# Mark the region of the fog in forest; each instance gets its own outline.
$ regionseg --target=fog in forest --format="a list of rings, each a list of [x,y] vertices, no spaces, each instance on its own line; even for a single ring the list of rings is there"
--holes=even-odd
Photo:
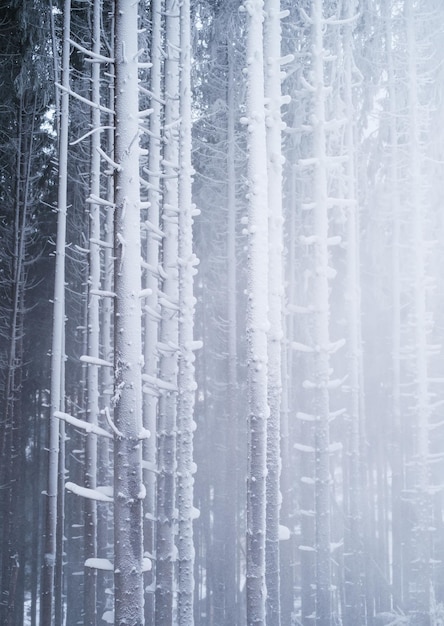
[[[437,0],[24,0],[0,5],[0,626],[442,626],[444,622],[444,281],[444,2]]]

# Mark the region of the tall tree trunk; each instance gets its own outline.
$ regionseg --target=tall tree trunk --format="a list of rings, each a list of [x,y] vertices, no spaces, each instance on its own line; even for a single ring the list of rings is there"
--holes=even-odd
[[[313,51],[313,106],[314,178],[314,275],[314,342],[319,348],[314,357],[314,414],[316,418],[315,447],[315,455],[316,573],[316,626],[330,626],[332,609],[331,594],[330,518],[329,419],[329,287],[328,278],[329,272],[328,257],[328,184],[326,142],[326,92],[324,72],[324,38],[323,0],[314,0],[312,5]]]
[[[65,278],[65,257],[67,200],[68,122],[69,98],[68,94],[69,86],[70,20],[71,4],[70,0],[65,0],[64,7],[62,62],[62,84],[64,88],[60,97],[60,123],[58,193],[58,209],[54,303],[53,332],[51,356],[51,411],[49,429],[48,481],[46,507],[45,547],[41,589],[41,624],[53,625],[54,593],[54,570],[56,557],[58,473],[59,467],[59,420],[54,417],[54,412],[63,410],[63,397],[61,396],[64,353]]]
[[[268,262],[267,160],[265,118],[263,45],[263,0],[247,0],[244,5],[247,15],[247,104],[246,109],[248,129],[247,143],[248,147],[248,274],[247,345],[249,414],[248,419],[247,529],[246,565],[247,607],[247,625],[265,625],[265,591],[266,469],[266,442],[269,411],[267,396]]]
[[[114,418],[117,431],[114,438],[114,554],[115,608],[114,623],[118,626],[140,626],[144,623],[143,544],[142,502],[145,494],[142,479],[142,440],[144,436],[142,421],[142,370],[141,315],[140,305],[141,289],[140,199],[139,180],[138,71],[138,1],[129,3],[125,0],[116,0],[115,10],[115,201],[114,242],[115,268],[114,272],[115,296],[114,338],[115,346]]]
[[[225,548],[225,563],[223,567],[224,583],[224,611],[226,623],[236,624],[236,606],[240,604],[238,596],[239,579],[237,563],[239,562],[239,550],[237,534],[237,509],[240,493],[239,478],[233,484],[229,475],[234,468],[239,476],[239,454],[240,453],[238,379],[237,283],[236,225],[237,221],[236,180],[236,120],[237,104],[235,90],[235,63],[233,47],[228,39],[227,46],[227,61],[228,65],[227,86],[227,158],[226,162],[227,172],[227,202],[228,214],[227,247],[227,310],[228,332],[228,366],[229,422],[226,432],[226,467],[225,498],[226,508],[224,520],[226,537]],[[233,428],[235,433],[234,446],[231,438]]]
[[[281,461],[280,448],[281,394],[282,393],[281,346],[283,331],[282,317],[283,313],[283,223],[282,200],[282,168],[283,160],[281,144],[282,119],[281,114],[282,99],[281,92],[281,23],[280,0],[265,0],[265,37],[264,41],[265,75],[265,96],[267,100],[266,126],[268,185],[269,266],[268,271],[269,288],[268,375],[268,402],[270,411],[267,427],[267,468],[266,491],[266,583],[267,595],[266,610],[268,626],[279,626],[281,622],[280,609],[280,557],[279,548],[280,484]]]
[[[362,516],[360,443],[364,420],[361,411],[363,406],[361,385],[362,379],[361,300],[359,276],[360,267],[359,248],[359,213],[355,164],[356,160],[355,113],[353,87],[353,25],[345,25],[344,30],[344,101],[346,114],[345,141],[345,148],[347,156],[346,169],[347,190],[346,195],[349,205],[347,220],[347,288],[348,334],[347,340],[349,385],[348,420],[348,455],[348,507],[344,541],[345,583],[346,623],[351,626],[365,621],[364,607],[362,601],[363,591]],[[356,11],[355,4],[351,1],[344,16],[346,20],[351,19]]]
[[[403,534],[402,505],[403,473],[401,423],[401,305],[400,234],[401,218],[399,177],[398,173],[399,163],[399,145],[397,114],[397,91],[393,53],[393,24],[390,5],[386,3],[384,14],[385,35],[390,112],[390,176],[389,180],[390,190],[390,202],[392,210],[392,333],[392,456],[391,505],[392,527],[391,535],[392,547],[392,571],[391,575],[393,587],[392,598],[393,606],[397,611],[404,607],[402,579],[403,575]]]
[[[89,209],[89,256],[87,341],[89,357],[96,361],[99,357],[100,329],[99,319],[100,263],[100,206],[95,202],[91,202]],[[94,131],[91,136],[90,173],[90,198],[100,198],[100,118],[100,64],[94,61],[91,72],[91,100],[94,104],[91,111],[91,126]],[[84,504],[85,559],[97,558],[97,501],[86,497]],[[84,567],[84,622],[94,626],[97,622],[97,568]],[[99,410],[99,366],[95,363],[89,363],[87,371],[87,422],[97,426]],[[89,432],[85,444],[85,487],[95,489],[97,485],[97,436]],[[92,11],[92,53],[100,56],[101,42],[101,0],[94,0]]]
[[[163,62],[162,49],[164,0],[154,0],[151,4],[151,74],[149,88],[151,114],[149,123],[148,186],[148,214],[146,242],[146,257],[147,265],[144,288],[151,290],[145,301],[144,330],[145,341],[144,345],[145,365],[144,372],[152,381],[156,380],[158,373],[158,359],[157,343],[159,336],[160,307],[159,302],[159,290],[160,276],[159,272],[160,250],[162,239],[160,232],[160,210],[162,195],[160,174],[161,170],[161,136],[163,107],[162,88],[162,76]],[[147,492],[145,503],[145,545],[149,553],[155,553],[156,541],[156,475],[155,470],[157,466],[157,415],[159,402],[157,390],[147,385],[144,388],[144,425],[153,435],[145,442],[144,458],[147,462],[145,477]],[[145,602],[145,617],[147,625],[154,624],[155,614],[155,598],[156,560],[149,575],[151,580]]]
[[[178,426],[177,447],[177,464],[178,540],[178,614],[177,618],[179,626],[194,626],[194,559],[193,526],[194,509],[193,502],[194,467],[193,452],[194,410],[196,384],[193,351],[196,347],[193,340],[195,298],[193,292],[193,277],[196,272],[195,267],[198,262],[193,251],[193,239],[192,170],[191,155],[192,129],[190,11],[190,0],[182,0],[180,7],[180,115],[181,122],[180,143],[179,198],[179,239],[178,243],[179,261],[179,334],[178,405],[177,422]]]
[[[103,248],[103,292],[108,293],[113,293],[113,259],[114,183],[112,172],[108,171],[106,187],[106,199],[110,204],[106,209],[102,238],[106,244]],[[104,360],[111,363],[113,359],[113,298],[105,296],[102,301],[100,316],[100,344]],[[97,512],[97,553],[100,558],[107,558],[112,550],[112,530],[113,520],[109,507],[99,506]],[[103,437],[98,440],[97,458],[98,462],[97,473],[97,480],[100,485],[112,485],[112,445],[109,439]],[[102,367],[99,371],[99,406],[102,412],[109,410],[111,418],[113,418],[111,399],[113,392],[113,373],[111,367]],[[97,603],[98,619],[107,610],[112,609],[112,598],[106,590],[112,586],[112,572],[98,572],[97,589]],[[114,113],[108,113],[108,128],[106,134],[106,145],[107,155],[114,161]],[[110,63],[108,81],[108,100],[107,105],[111,112],[114,106],[114,87],[115,80],[114,65]],[[114,59],[114,16],[110,15],[109,40],[110,56]]]
[[[404,8],[406,20],[409,92],[409,130],[410,174],[411,186],[410,191],[412,218],[411,228],[414,259],[414,290],[413,294],[414,306],[414,340],[416,419],[416,483],[414,487],[417,494],[417,520],[414,531],[414,538],[416,555],[413,574],[414,589],[411,600],[412,623],[419,626],[428,626],[430,622],[430,601],[431,573],[430,569],[431,547],[430,528],[432,524],[431,500],[429,493],[429,442],[430,396],[428,377],[426,287],[425,228],[425,214],[421,146],[422,133],[421,106],[419,98],[419,86],[416,23],[413,0],[405,0]]]
[[[163,290],[159,349],[160,353],[160,377],[163,390],[159,400],[158,443],[158,481],[156,559],[156,622],[171,626],[173,618],[173,584],[175,553],[175,500],[176,458],[176,417],[178,361],[178,271],[177,267],[178,255],[178,185],[179,163],[179,59],[180,41],[179,4],[178,0],[167,0],[166,5],[165,103],[164,150],[165,180],[164,199],[162,215],[163,247],[162,267],[163,271]]]

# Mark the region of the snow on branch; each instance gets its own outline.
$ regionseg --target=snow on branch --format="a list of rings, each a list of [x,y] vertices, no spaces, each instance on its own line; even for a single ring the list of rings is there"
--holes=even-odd
[[[289,16],[290,15],[290,11],[288,9],[284,9],[278,13],[278,18],[281,20]]]
[[[279,59],[279,62],[281,66],[285,65],[294,61],[295,58],[293,54],[287,54]]]
[[[313,85],[307,81],[303,75],[302,76],[301,74],[300,79],[302,85],[308,92],[313,93],[315,92],[315,89]]]
[[[329,413],[329,422],[331,422],[337,418],[345,413],[346,413],[347,408],[343,408],[336,411],[332,412]]]
[[[296,418],[303,421],[308,421],[313,422],[317,420],[317,418],[315,415],[306,413],[304,412],[297,412],[296,414]]]
[[[175,384],[168,382],[147,374],[142,374],[142,380],[152,387],[160,390],[177,392],[177,387]]]
[[[111,249],[113,248],[113,244],[110,242],[105,241],[95,238],[91,238],[90,237],[89,242],[93,244],[98,245],[101,247],[103,247]]]
[[[87,567],[92,568],[104,571],[113,571],[114,568],[112,562],[105,558],[89,558],[85,561],[84,566]]]
[[[142,289],[139,293],[139,298],[142,299],[149,297],[153,293],[151,288],[145,288],[147,289]]]
[[[319,242],[319,237],[316,235],[308,236],[301,235],[299,238],[300,243],[303,245],[312,245]]]
[[[191,341],[187,341],[184,345],[185,349],[192,351],[196,351],[202,349],[203,347],[203,341],[201,340],[195,340]]]
[[[69,491],[75,494],[85,498],[103,502],[113,502],[113,498],[112,498],[98,490],[89,488],[83,487],[72,482],[67,482],[64,487]]]
[[[93,194],[90,194],[90,195],[86,200],[87,203],[92,204],[98,204],[104,206],[108,206],[114,208],[115,208],[115,204],[114,203],[107,200],[99,197]]]
[[[96,295],[94,296],[102,297],[115,298],[116,294],[113,292],[104,290],[96,289],[91,289],[90,292],[91,295]]]
[[[73,40],[68,38],[69,43],[74,47],[83,53],[87,56],[94,60],[106,63],[114,63],[114,59],[109,57],[104,56],[96,53],[82,46]]]
[[[80,355],[80,361],[90,365],[103,366],[112,368],[113,364],[110,362],[103,359],[86,355],[82,355],[81,357]]]
[[[360,14],[361,13],[357,13],[349,18],[337,19],[333,17],[329,18],[326,18],[322,20],[324,24],[331,25],[340,25],[340,26],[349,24],[355,21],[359,18]]]
[[[303,381],[302,386],[305,389],[314,389],[318,388],[318,385],[312,381],[311,381],[307,379]]]
[[[328,238],[327,241],[327,245],[329,246],[333,246],[340,245],[342,242],[342,237],[339,235],[335,236],[333,236]]]
[[[294,449],[299,451],[302,452],[314,453],[315,451],[314,447],[299,443],[294,443],[293,447]]]
[[[156,321],[161,321],[161,315],[151,307],[147,305],[145,305],[144,308],[144,310],[151,318],[152,319]]]
[[[163,239],[165,235],[164,234],[160,229],[151,222],[149,220],[145,220],[144,223],[145,227],[151,232],[156,234],[159,238]]]
[[[60,419],[78,428],[85,430],[86,433],[91,433],[103,436],[111,439],[112,435],[97,425],[82,420],[63,412],[55,411],[53,415],[55,418]]]
[[[113,420],[112,420],[110,415],[109,408],[105,407],[103,411],[103,415],[104,414],[108,424],[112,431],[119,437],[123,437],[122,433],[119,430],[115,425]]]
[[[141,119],[143,118],[148,117],[153,113],[153,109],[151,108],[148,109],[139,111],[138,115]]]
[[[114,130],[114,126],[101,126],[92,129],[77,139],[71,142],[70,141],[70,146],[73,146],[81,142],[96,132],[100,132],[104,130]]]
[[[345,338],[343,338],[335,342],[333,342],[324,347],[323,345],[323,347],[326,352],[330,354],[333,354],[337,352],[340,348],[344,346],[346,342]]]
[[[348,376],[349,375],[347,375],[340,379],[338,379],[330,380],[327,385],[327,388],[330,389],[336,389],[342,386],[345,381],[347,380]]]
[[[97,146],[96,148],[98,152],[102,157],[111,167],[117,171],[121,171],[122,167],[118,164],[104,152],[105,151],[99,147],[101,146]]]
[[[302,7],[299,10],[301,16],[303,20],[304,21],[308,24],[313,24],[313,20],[312,19],[305,11]]]
[[[327,197],[327,204],[328,208],[343,207],[350,207],[355,205],[355,200],[353,199],[341,198]]]
[[[175,303],[171,301],[171,300],[164,297],[160,297],[158,301],[161,306],[167,309],[178,312],[179,308],[178,304]]]
[[[56,82],[54,83],[57,88],[65,92],[69,95],[93,108],[99,109],[101,111],[109,114],[114,115],[114,111],[113,110],[98,104],[81,96],[75,92],[68,88]]]
[[[149,96],[150,98],[151,99],[157,102],[162,105],[165,105],[165,100],[160,98],[157,94],[155,94],[151,91],[143,86],[139,86],[139,91],[144,94]]]

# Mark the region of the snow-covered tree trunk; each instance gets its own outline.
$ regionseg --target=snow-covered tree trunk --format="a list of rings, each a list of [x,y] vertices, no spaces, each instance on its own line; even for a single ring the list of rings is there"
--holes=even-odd
[[[109,297],[114,288],[113,264],[114,182],[112,168],[107,168],[106,187],[101,191],[106,193],[106,199],[109,204],[106,208],[101,238],[106,244],[102,247],[103,268],[102,273],[102,289],[108,296],[104,296],[101,301],[100,320],[100,343],[103,359],[109,363],[113,363],[113,297]],[[99,558],[109,557],[112,550],[112,509],[104,506],[99,506],[97,524],[97,554]],[[98,439],[97,460],[98,458],[97,481],[99,485],[112,485],[112,444],[108,438],[102,437]],[[109,109],[105,142],[107,155],[114,161],[114,85],[115,81],[114,70],[114,64],[110,63],[108,68],[107,77],[108,88],[106,105]],[[99,407],[102,413],[109,410],[109,415],[113,418],[111,399],[113,392],[113,368],[104,366],[99,369]],[[104,611],[111,610],[113,597],[105,592],[111,586],[112,578],[112,572],[98,572],[97,591],[97,607],[99,620]],[[109,30],[106,34],[109,48],[109,56],[114,59],[114,19],[111,15]]]
[[[179,199],[179,238],[178,242],[179,262],[179,346],[177,433],[177,492],[178,514],[178,622],[179,626],[193,626],[194,622],[193,608],[194,600],[194,560],[193,527],[194,508],[193,503],[194,466],[193,453],[194,409],[196,387],[194,362],[195,358],[193,350],[197,347],[193,342],[194,315],[195,299],[193,291],[193,277],[196,272],[195,267],[198,262],[193,251],[193,224],[191,142],[192,120],[190,13],[190,0],[182,0],[180,8],[180,142]]]
[[[243,4],[247,15],[247,97],[246,112],[248,156],[248,270],[247,347],[249,415],[248,420],[247,531],[246,575],[247,595],[247,622],[249,626],[265,625],[265,590],[266,472],[266,444],[269,409],[267,395],[267,334],[269,325],[268,318],[268,230],[267,163],[264,87],[263,36],[263,0],[248,0]]]
[[[87,422],[97,426],[99,410],[99,367],[96,363],[99,356],[99,344],[100,330],[99,325],[100,257],[100,207],[94,200],[89,207],[89,257],[87,343],[88,356],[95,362],[88,364],[87,375]],[[96,131],[91,134],[90,175],[90,198],[100,198],[100,125],[101,121],[100,108],[100,64],[93,61],[91,71],[91,100],[94,104],[91,110],[91,128]],[[97,557],[97,501],[86,497],[84,504],[85,559]],[[84,573],[84,607],[85,621],[93,626],[97,621],[96,611],[97,597],[97,569],[85,566]],[[93,489],[97,486],[97,435],[89,432],[85,444],[85,487]],[[101,7],[101,0],[94,0],[92,11],[92,54],[100,55]]]
[[[229,415],[230,423],[235,431],[234,445],[230,442],[232,430],[227,431],[227,454],[225,475],[229,477],[229,472],[238,468],[239,440],[238,360],[237,332],[237,275],[236,233],[237,213],[236,188],[236,119],[237,103],[235,89],[235,61],[233,48],[230,37],[227,41],[227,152],[226,158],[227,176],[227,308],[228,336],[228,377]],[[238,558],[238,541],[236,529],[236,511],[239,500],[239,478],[232,484],[228,477],[226,481],[226,504],[225,529],[226,535],[224,577],[224,592],[225,618],[228,623],[235,623],[236,617],[237,590],[239,589]]]
[[[345,129],[345,152],[347,156],[345,171],[347,184],[346,197],[348,202],[346,251],[347,255],[346,296],[348,319],[348,332],[346,342],[348,362],[348,384],[349,390],[348,413],[348,473],[348,515],[345,532],[345,552],[344,556],[346,581],[344,586],[346,608],[345,617],[346,623],[350,626],[361,623],[364,618],[362,602],[363,588],[362,522],[361,491],[361,462],[360,458],[361,436],[364,421],[362,413],[362,378],[361,365],[362,361],[361,314],[361,300],[359,274],[360,269],[359,246],[359,213],[357,193],[357,178],[355,169],[356,155],[356,130],[354,121],[356,117],[353,88],[354,83],[353,38],[353,22],[344,26],[343,40],[344,52],[344,99],[346,124]],[[356,11],[355,3],[350,1],[344,15],[346,21],[352,19]]]
[[[57,514],[58,474],[59,468],[59,420],[54,416],[54,412],[63,410],[63,398],[61,397],[64,350],[65,284],[65,257],[67,202],[68,131],[69,99],[68,92],[69,86],[70,22],[71,0],[65,0],[64,7],[62,60],[62,83],[64,87],[60,97],[60,122],[58,192],[57,209],[58,207],[54,301],[53,330],[51,356],[51,411],[49,427],[48,479],[46,509],[45,544],[41,592],[40,617],[41,624],[53,625],[54,593],[54,571],[56,556]]]
[[[145,258],[147,263],[144,286],[149,291],[145,301],[144,326],[144,350],[145,360],[144,373],[154,382],[158,377],[158,355],[157,344],[159,333],[160,307],[159,302],[159,285],[160,281],[159,266],[159,255],[162,238],[160,231],[160,207],[162,198],[161,181],[161,134],[163,109],[162,80],[163,59],[162,47],[164,0],[154,0],[151,4],[151,64],[149,90],[151,114],[149,120],[148,171],[148,214]],[[144,459],[147,463],[144,481],[147,488],[147,496],[145,502],[145,546],[150,553],[155,553],[156,520],[156,475],[155,471],[157,456],[157,414],[159,403],[158,390],[146,384],[144,388],[144,425],[153,435],[144,444]],[[147,624],[154,623],[156,564],[154,560],[151,575],[152,583],[145,601],[145,617]]]
[[[394,609],[401,609],[403,605],[402,565],[403,541],[402,499],[403,479],[402,459],[401,418],[401,278],[400,255],[401,235],[400,184],[398,170],[400,166],[400,155],[397,110],[397,89],[395,72],[393,42],[393,22],[390,4],[384,4],[384,18],[389,98],[390,168],[389,177],[390,193],[390,201],[392,216],[392,374],[392,464],[391,498],[392,536],[392,581],[393,587],[392,598]]]
[[[314,343],[318,348],[314,354],[314,381],[308,381],[308,386],[313,388],[314,402],[313,413],[316,417],[315,448],[315,508],[316,520],[315,524],[316,574],[316,626],[331,626],[330,506],[329,399],[329,273],[330,275],[328,248],[328,184],[326,138],[326,92],[324,70],[324,37],[323,0],[313,0],[311,16],[313,37],[312,61],[313,89],[313,113],[312,117],[314,170],[313,184],[314,214],[314,241],[313,245],[314,263]]]
[[[114,243],[115,267],[114,271],[115,311],[114,319],[115,345],[114,417],[116,430],[114,440],[114,541],[115,625],[140,626],[144,623],[143,546],[142,501],[145,495],[142,480],[142,440],[144,436],[142,421],[142,390],[141,295],[140,193],[139,186],[138,66],[138,1],[129,3],[125,0],[116,0],[115,9],[115,200]]]
[[[427,303],[425,235],[425,205],[421,139],[424,121],[420,117],[429,114],[422,110],[419,93],[418,58],[418,40],[415,25],[418,21],[414,11],[415,7],[413,0],[406,0],[404,5],[406,25],[408,65],[409,143],[409,163],[412,245],[414,257],[413,293],[415,386],[416,440],[416,495],[417,521],[414,531],[414,540],[416,544],[416,556],[413,571],[414,590],[412,594],[411,617],[412,623],[419,626],[428,626],[430,622],[431,580],[430,561],[431,555],[430,551],[431,545],[430,528],[432,524],[431,505],[429,490],[429,423],[431,411],[428,374],[427,333],[428,326]]]
[[[162,214],[163,247],[162,252],[162,272],[163,276],[161,306],[160,339],[158,346],[160,354],[160,375],[162,390],[159,400],[158,435],[157,535],[156,540],[156,596],[155,600],[156,622],[168,625],[172,624],[173,616],[173,582],[175,554],[175,522],[176,438],[178,353],[178,223],[179,127],[180,122],[179,95],[180,7],[178,0],[168,0],[165,5],[166,24],[165,29],[165,73],[164,166],[165,181]]]
[[[283,292],[283,223],[282,200],[282,168],[283,160],[281,144],[282,121],[281,116],[281,23],[280,0],[265,0],[264,70],[265,74],[265,95],[267,102],[266,126],[268,184],[269,265],[268,270],[269,291],[268,372],[268,400],[270,413],[267,428],[266,527],[266,578],[267,600],[266,605],[267,625],[272,626],[280,626],[280,562],[279,547],[280,479],[281,465],[280,442],[281,398],[282,387],[281,372],[281,346],[283,334],[282,314]]]

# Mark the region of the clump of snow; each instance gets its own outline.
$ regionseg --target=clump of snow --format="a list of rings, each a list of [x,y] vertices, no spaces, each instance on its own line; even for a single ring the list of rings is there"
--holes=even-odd
[[[152,567],[152,563],[150,559],[147,557],[143,557],[143,566],[142,571],[145,572],[151,571]]]
[[[87,567],[105,571],[113,571],[113,565],[108,559],[102,558],[88,558],[85,562],[85,567]]]
[[[279,539],[280,541],[289,540],[291,535],[290,530],[287,526],[279,524]]]
[[[106,611],[102,616],[102,620],[107,623],[110,624],[114,624],[114,611]]]
[[[86,498],[104,502],[111,502],[114,500],[104,493],[95,489],[86,488],[71,482],[67,482],[65,485],[65,488],[75,494]]]

